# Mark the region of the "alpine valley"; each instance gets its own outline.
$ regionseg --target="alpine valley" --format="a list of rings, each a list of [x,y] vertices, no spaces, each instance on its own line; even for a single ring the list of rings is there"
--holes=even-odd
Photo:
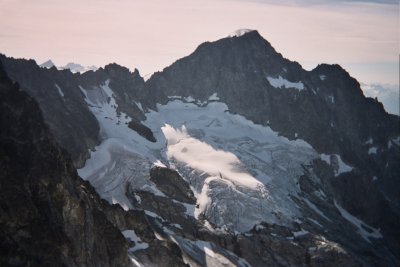
[[[191,54],[145,80],[140,75],[138,70],[131,71],[114,63],[101,68],[80,73],[67,69],[58,69],[52,64],[38,66],[34,60],[0,57],[0,266],[328,266],[400,266],[400,116],[388,114],[380,102],[364,96],[357,81],[338,65],[321,64],[311,71],[304,70],[301,65],[283,57],[256,31],[242,30],[230,36],[214,42],[203,43]]]

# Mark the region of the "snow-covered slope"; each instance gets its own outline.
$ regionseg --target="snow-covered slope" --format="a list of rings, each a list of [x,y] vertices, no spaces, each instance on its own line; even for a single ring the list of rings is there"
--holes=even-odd
[[[47,60],[47,61],[42,63],[41,65],[40,63],[40,67],[49,69],[53,67],[54,66],[56,65],[51,61],[53,60]]]
[[[167,166],[177,170],[189,183],[196,195],[198,205],[193,214],[197,219],[201,216],[207,218],[213,225],[238,231],[247,231],[261,221],[285,225],[301,215],[297,207],[290,196],[296,196],[299,191],[297,180],[303,173],[302,164],[307,164],[319,156],[309,144],[301,140],[290,141],[269,128],[255,124],[241,116],[231,114],[226,104],[214,100],[206,104],[189,103],[182,99],[175,99],[164,105],[158,105],[158,111],[149,111],[144,122],[153,132],[157,142],[151,143],[126,126],[130,119],[125,113],[117,114],[115,102],[112,91],[107,82],[99,88],[87,90],[82,88],[91,110],[100,123],[103,141],[92,154],[85,167],[79,170],[80,175],[91,182],[102,197],[113,203],[119,203],[126,208],[130,208],[131,204],[124,194],[128,183],[135,189],[158,191],[147,178],[150,169],[154,163],[161,162]]]
[[[83,73],[90,70],[94,71],[98,69],[97,67],[93,66],[83,66],[83,65],[71,62],[60,68],[58,69],[68,69],[73,73]]]
[[[73,73],[83,73],[87,71],[96,71],[98,68],[95,66],[94,65],[90,66],[84,66],[80,64],[71,62],[66,64],[65,66],[57,67],[52,60],[47,60],[47,61],[40,64],[40,67],[49,69],[53,67],[55,67],[60,70],[68,69]]]

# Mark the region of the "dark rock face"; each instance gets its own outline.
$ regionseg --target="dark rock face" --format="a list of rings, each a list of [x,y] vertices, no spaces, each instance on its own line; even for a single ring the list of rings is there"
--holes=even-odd
[[[156,140],[150,128],[138,122],[134,121],[130,121],[128,124],[128,127],[137,132],[137,133],[151,142],[156,142]]]
[[[112,88],[118,107],[117,112],[123,112],[137,122],[145,118],[143,112],[134,102],[140,103],[143,93],[145,83],[143,79],[136,68],[133,73],[126,68],[113,63],[101,68],[95,72],[85,72],[79,76],[79,83],[86,88],[97,87],[109,79],[109,87]]]
[[[248,258],[249,263],[253,266],[321,266],[362,266],[362,263],[356,260],[350,255],[338,244],[327,240],[320,236],[309,233],[305,233],[299,236],[295,236],[289,229],[273,225],[268,225],[264,224],[254,229],[247,235],[239,235],[236,240],[238,249],[243,257]]]
[[[89,151],[99,143],[99,127],[98,122],[89,109],[80,87],[89,89],[98,87],[106,81],[110,80],[109,85],[112,89],[118,105],[118,112],[123,112],[133,119],[133,126],[140,126],[139,132],[153,140],[152,133],[148,131],[146,126],[140,124],[140,120],[144,119],[143,111],[133,103],[140,101],[144,85],[144,81],[136,69],[132,74],[128,69],[115,64],[109,64],[105,68],[101,68],[95,72],[89,71],[82,74],[77,73],[73,74],[68,70],[59,71],[55,67],[48,69],[39,67],[33,60],[15,59],[0,55],[0,59],[9,77],[20,84],[21,90],[25,91],[38,102],[39,106],[42,111],[45,121],[49,126],[58,143],[70,153],[75,167],[82,167],[89,156]]]
[[[68,156],[53,140],[46,126],[43,121],[41,113],[35,101],[19,90],[17,84],[12,84],[0,69],[0,135],[1,197],[0,226],[1,266],[129,266],[130,262],[127,256],[128,246],[120,231],[108,221],[99,203],[99,198],[92,194],[89,184],[83,183],[77,175]]]
[[[17,60],[0,55],[0,59],[9,77],[20,84],[20,88],[27,93],[37,101],[42,112],[45,120],[54,136],[61,146],[67,150],[71,155],[75,166],[82,167],[89,155],[89,150],[98,144],[99,125],[96,119],[90,111],[83,97],[75,77],[69,70],[59,71],[55,68],[47,69],[41,68],[32,60]]]
[[[0,68],[0,169],[0,195],[0,266],[134,266],[128,257],[129,244],[120,232],[127,229],[135,230],[142,240],[152,244],[151,249],[134,255],[150,266],[186,266],[183,262],[179,248],[171,246],[168,242],[157,240],[143,212],[135,211],[126,212],[119,206],[112,206],[100,199],[91,185],[79,178],[67,153],[54,141],[35,101],[25,93],[18,90],[18,84],[10,82],[4,71]],[[163,261],[170,264],[163,265]]]
[[[168,168],[158,167],[153,167],[150,172],[150,180],[154,182],[160,190],[168,196],[179,201],[191,204],[195,204],[196,200],[193,193],[188,184],[176,171]]]

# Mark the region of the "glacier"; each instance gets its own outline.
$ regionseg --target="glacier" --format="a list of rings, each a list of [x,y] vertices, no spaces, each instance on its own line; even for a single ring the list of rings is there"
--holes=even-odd
[[[310,145],[301,139],[291,140],[281,136],[270,128],[255,124],[242,116],[230,113],[227,105],[221,102],[213,95],[206,104],[197,105],[191,98],[171,97],[169,102],[164,105],[158,104],[156,109],[148,112],[143,123],[152,130],[157,142],[150,142],[128,127],[128,123],[131,119],[126,114],[117,112],[117,105],[108,81],[99,87],[81,90],[90,109],[99,122],[102,141],[91,154],[84,167],[78,170],[79,175],[90,182],[102,197],[112,203],[117,203],[126,209],[131,209],[132,205],[125,194],[128,185],[134,190],[144,190],[152,192],[160,192],[148,178],[150,169],[157,164],[177,170],[189,184],[196,196],[197,204],[193,211],[187,211],[196,218],[206,219],[213,227],[227,230],[243,232],[249,230],[261,221],[283,225],[287,225],[297,218],[302,216],[300,210],[292,198],[300,194],[298,179],[304,172],[303,166],[320,157]]]

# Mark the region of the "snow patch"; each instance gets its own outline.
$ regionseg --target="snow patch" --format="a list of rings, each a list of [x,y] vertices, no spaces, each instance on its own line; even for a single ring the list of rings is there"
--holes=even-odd
[[[333,167],[335,175],[336,176],[340,175],[340,174],[352,171],[353,169],[351,166],[344,163],[340,156],[341,155],[335,154],[330,155],[324,154],[320,154],[320,159],[324,161]],[[333,162],[331,161],[336,158],[337,158],[337,160],[338,166],[335,167]]]
[[[130,248],[128,251],[129,252],[134,252],[138,250],[147,249],[149,246],[149,244],[145,242],[142,241],[136,234],[134,230],[126,230],[122,231],[122,233],[125,238],[135,243],[135,246]]]
[[[400,146],[400,136],[397,137],[397,138],[390,140],[398,146]]]
[[[283,88],[281,87],[288,88],[294,88],[298,90],[302,90],[304,89],[304,85],[301,81],[299,82],[291,82],[285,79],[280,76],[278,76],[278,78],[269,77],[268,75],[267,79],[268,81],[271,85],[272,86],[276,88]]]
[[[318,222],[318,221],[311,218],[307,218],[307,219],[316,225],[322,228],[324,227]]]
[[[295,238],[299,238],[307,235],[310,233],[308,231],[301,229],[303,230],[292,232],[292,233]]]
[[[215,93],[211,95],[208,99],[208,101],[219,101],[220,99],[217,95],[217,93]]]
[[[207,173],[210,175],[220,179],[224,179],[228,180],[234,184],[239,184],[243,186],[255,189],[259,186],[263,186],[259,181],[244,171],[244,168],[241,168],[241,162],[233,153],[227,152],[213,148],[212,146],[189,136],[184,125],[181,129],[174,129],[171,125],[167,124],[162,129],[168,143],[168,149],[167,154],[169,158],[173,158],[198,171]]]
[[[376,229],[368,225],[364,222],[351,214],[343,208],[335,201],[334,203],[336,207],[339,211],[342,217],[344,218],[352,224],[358,228],[357,232],[368,242],[370,242],[369,238],[373,238],[377,239],[383,237],[381,233],[380,234],[380,229]]]
[[[156,160],[153,164],[153,166],[165,168],[167,168],[167,167],[164,163],[159,160]]]
[[[368,154],[377,154],[377,149],[379,148],[375,147],[371,147],[370,149],[369,147]]]
[[[49,60],[45,62],[41,64],[40,63],[40,67],[49,69],[55,66],[55,64],[51,61],[53,60]]]
[[[57,69],[63,70],[67,69],[71,71],[73,73],[83,73],[89,71],[96,71],[98,68],[95,66],[83,66],[83,65],[71,62],[62,67],[60,67]]]
[[[196,100],[191,96],[187,96],[189,97],[185,97],[184,100],[187,102],[195,102]]]
[[[319,77],[321,81],[322,79],[322,81],[326,79],[326,75],[320,75]]]
[[[61,88],[56,84],[55,85],[55,86],[59,94],[62,98],[64,98],[64,94]]]
[[[331,221],[321,210],[320,210],[312,203],[308,200],[304,198],[303,199],[308,206],[319,215],[328,221],[332,222]]]
[[[248,29],[239,29],[237,30],[232,33],[227,36],[229,37],[240,37],[254,30]]]
[[[144,111],[141,103],[139,102],[137,102],[135,101],[136,106],[144,113]]]

